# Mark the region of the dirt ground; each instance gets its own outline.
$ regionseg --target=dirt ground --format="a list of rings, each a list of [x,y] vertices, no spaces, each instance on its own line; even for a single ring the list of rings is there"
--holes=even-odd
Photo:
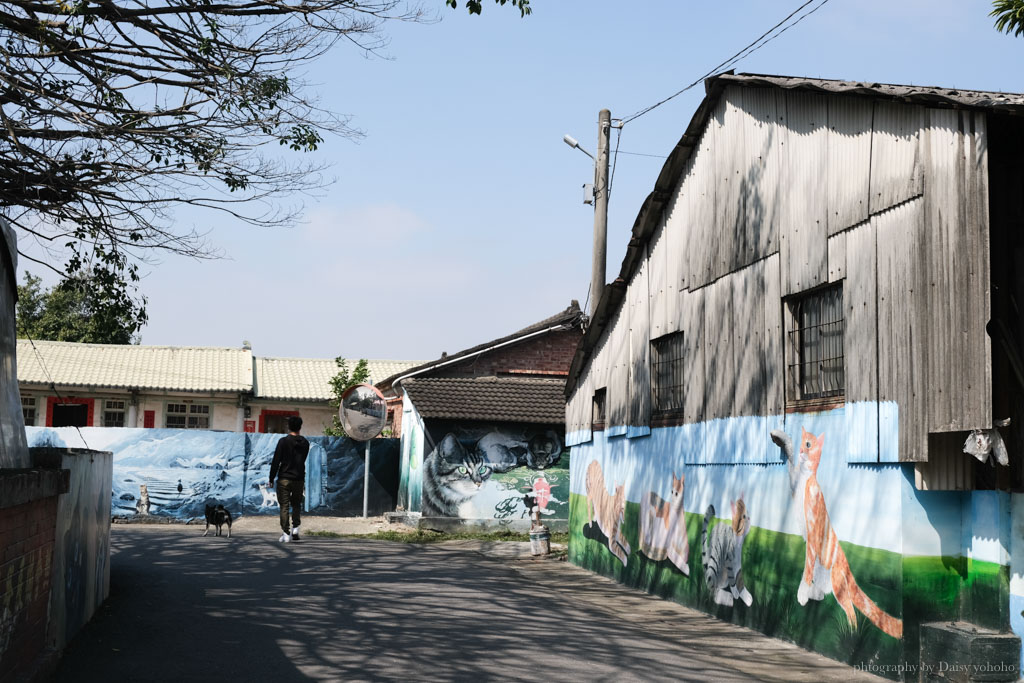
[[[383,530],[399,532],[413,532],[414,528],[401,524],[391,523],[381,516],[364,518],[360,517],[342,517],[305,514],[302,517],[301,531],[308,534],[314,532],[331,532],[344,535],[352,535],[373,534]],[[279,518],[275,515],[246,515],[233,520],[232,533],[251,535],[257,533],[280,534]],[[148,520],[136,518],[126,522],[118,521],[127,525],[144,524],[157,524],[171,526],[197,526],[201,529],[205,527],[205,520],[199,519],[187,524],[162,518],[153,517]]]

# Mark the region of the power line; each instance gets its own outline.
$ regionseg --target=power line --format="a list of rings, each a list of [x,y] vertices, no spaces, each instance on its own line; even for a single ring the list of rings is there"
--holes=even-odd
[[[680,90],[658,102],[628,116],[621,121],[622,126],[646,114],[698,85],[711,75],[727,70],[743,59],[756,51],[779,36],[787,30],[815,12],[830,0],[821,0],[817,6],[801,16],[791,24],[779,30],[783,26],[796,15],[814,2],[816,0],[807,0],[782,20],[731,57],[713,68],[696,80]]]

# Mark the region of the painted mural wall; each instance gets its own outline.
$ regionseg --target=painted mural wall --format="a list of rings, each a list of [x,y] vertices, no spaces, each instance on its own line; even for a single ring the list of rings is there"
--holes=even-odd
[[[266,489],[271,460],[280,434],[251,434],[197,430],[107,428],[31,428],[27,428],[29,446],[84,447],[113,452],[113,479],[109,506],[114,517],[149,515],[186,519],[203,518],[206,502],[215,501],[225,505],[234,514],[279,514],[275,491]],[[306,465],[306,510],[322,510],[344,515],[362,514],[363,498],[364,445],[342,437],[309,437],[310,449]],[[398,483],[398,439],[375,439],[371,445],[369,513],[376,515],[394,509]]]
[[[761,420],[728,419],[681,427],[656,428],[644,438],[611,437],[596,431],[591,442],[574,446],[571,471],[570,560],[593,571],[892,678],[917,667],[919,623],[964,617],[989,628],[1008,628],[1010,497],[1001,491],[925,492],[915,490],[912,464],[849,462],[849,448],[861,439],[843,408],[823,413],[788,415],[772,435]],[[719,464],[693,462],[692,453],[710,446],[749,442],[760,437],[769,443],[767,462]],[[776,443],[790,448],[791,458]]]
[[[443,517],[519,526],[530,517],[524,501],[524,493],[535,491],[542,521],[568,519],[569,485],[569,456],[564,447],[564,436],[555,429],[540,427],[521,427],[493,424],[447,425],[430,425],[429,451],[423,458],[419,476],[422,491],[420,507],[423,517]]]

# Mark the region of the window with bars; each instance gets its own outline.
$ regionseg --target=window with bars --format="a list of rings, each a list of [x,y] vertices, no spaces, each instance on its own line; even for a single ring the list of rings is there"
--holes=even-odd
[[[36,398],[29,396],[21,396],[21,403],[23,412],[24,422],[25,426],[34,426],[36,419]]]
[[[599,431],[604,429],[606,418],[606,388],[601,388],[596,390],[593,397],[592,412],[592,430]]]
[[[684,355],[683,332],[676,332],[651,340],[652,413],[657,414],[666,414],[677,413],[683,410],[684,393],[683,360]]]
[[[200,404],[168,403],[166,407],[165,426],[169,428],[192,429],[210,429],[210,405]]]
[[[118,399],[114,400],[104,400],[102,416],[102,425],[108,427],[125,427],[126,401]]]
[[[796,389],[796,398],[800,400],[842,396],[845,390],[844,359],[844,325],[842,283],[828,288],[816,291],[790,302],[795,329],[790,331],[790,343],[794,352],[790,356],[794,361],[788,367]]]

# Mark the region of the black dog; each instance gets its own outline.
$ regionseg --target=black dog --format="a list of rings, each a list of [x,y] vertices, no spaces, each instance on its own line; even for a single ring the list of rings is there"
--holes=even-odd
[[[216,526],[216,535],[220,537],[223,524],[226,524],[228,528],[227,533],[227,539],[231,536],[232,517],[230,511],[223,506],[219,504],[215,506],[207,504],[205,508],[206,527],[203,536],[207,536],[211,524]]]

